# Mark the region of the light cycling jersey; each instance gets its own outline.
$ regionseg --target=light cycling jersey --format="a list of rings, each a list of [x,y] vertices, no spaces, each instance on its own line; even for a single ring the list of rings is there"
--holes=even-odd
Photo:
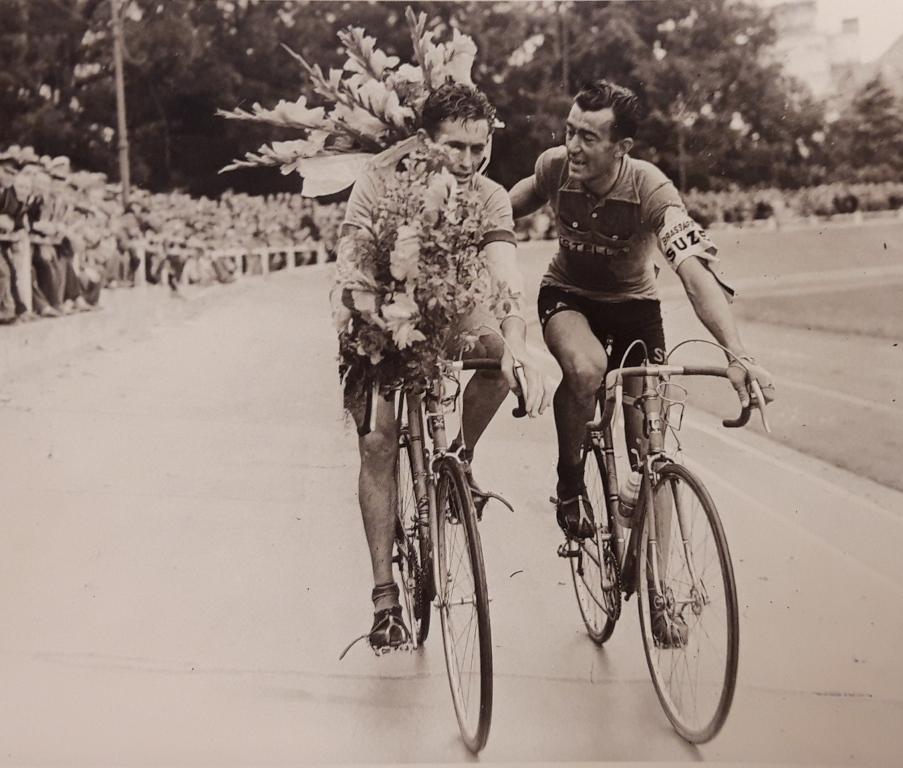
[[[503,186],[477,173],[470,182],[479,194],[481,200],[484,231],[480,244],[481,248],[491,242],[506,242],[516,245],[513,216],[510,200]],[[347,205],[343,227],[353,226],[372,232],[377,204],[386,188],[394,179],[394,168],[370,168],[366,170],[355,183]],[[496,320],[511,316],[523,318],[523,278],[513,258],[487,258],[486,263],[489,274],[493,280],[506,286],[509,300],[505,314]]]

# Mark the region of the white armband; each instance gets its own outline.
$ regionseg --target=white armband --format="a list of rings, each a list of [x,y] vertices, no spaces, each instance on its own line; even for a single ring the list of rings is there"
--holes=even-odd
[[[720,260],[717,256],[718,249],[704,228],[697,222],[681,207],[673,205],[665,209],[662,226],[659,231],[660,246],[667,261],[675,271],[688,257],[696,256],[714,277],[729,303],[735,297],[735,291],[716,270]]]
[[[717,262],[717,248],[704,228],[699,224],[681,207],[673,205],[665,209],[663,220],[659,233],[660,246],[666,259],[675,271],[685,259],[691,256],[697,256],[705,262]]]

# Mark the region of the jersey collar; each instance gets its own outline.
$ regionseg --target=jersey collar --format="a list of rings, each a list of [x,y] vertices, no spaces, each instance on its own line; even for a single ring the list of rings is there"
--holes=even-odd
[[[604,200],[612,200],[636,204],[640,203],[633,163],[631,156],[624,154],[618,175],[612,188],[604,198],[599,197],[583,186],[581,182],[568,177],[562,188],[569,191],[578,191],[592,197],[600,202]]]

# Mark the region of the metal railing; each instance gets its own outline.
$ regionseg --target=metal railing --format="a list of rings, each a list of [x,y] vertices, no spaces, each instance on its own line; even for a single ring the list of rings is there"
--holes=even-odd
[[[266,276],[278,269],[294,269],[308,265],[325,263],[327,258],[326,250],[322,242],[312,240],[299,243],[268,246],[212,248],[188,241],[174,241],[151,237],[130,242],[130,248],[139,261],[135,267],[134,282],[136,286],[146,285],[147,265],[148,259],[155,255],[165,261],[171,254],[183,259],[180,284],[184,285],[189,283],[200,262],[205,259],[231,263],[230,273],[235,279],[253,275]],[[10,244],[9,255],[16,272],[16,284],[21,298],[29,311],[33,310],[32,289],[32,245],[58,246],[63,238],[54,238],[20,232],[0,233],[0,243]],[[285,262],[276,267],[276,260]]]

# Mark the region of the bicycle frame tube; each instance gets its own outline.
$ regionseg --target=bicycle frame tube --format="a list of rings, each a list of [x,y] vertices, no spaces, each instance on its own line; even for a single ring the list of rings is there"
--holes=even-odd
[[[410,439],[410,458],[417,503],[417,522],[422,540],[431,541],[431,531],[430,526],[431,510],[435,508],[434,492],[427,464],[428,456],[423,427],[423,399],[420,394],[402,394],[404,401],[401,407],[406,407],[408,415],[408,428]]]
[[[607,502],[612,529],[610,533],[615,556],[618,561],[621,574],[623,591],[628,595],[632,593],[632,565],[634,554],[632,528],[625,529],[616,525],[617,516],[620,512],[619,485],[615,457],[613,433],[609,423],[594,433],[593,442],[601,449],[605,471],[603,478],[603,489]]]
[[[408,427],[411,445],[411,459],[417,502],[418,527],[421,540],[430,542],[430,550],[435,540],[437,523],[435,519],[437,504],[434,464],[437,457],[445,456],[447,449],[444,414],[441,409],[442,383],[437,380],[426,395],[411,393],[404,395],[405,403],[400,407],[407,407]],[[434,584],[438,584],[438,574],[434,572]],[[438,560],[434,558],[433,568],[438,568]],[[427,443],[427,437],[431,438],[432,450]]]
[[[435,456],[444,454],[448,448],[447,438],[445,428],[445,417],[440,404],[442,399],[443,387],[441,380],[432,382],[432,387],[426,398],[426,417],[429,433],[432,439]]]
[[[644,415],[644,426],[645,448],[642,457],[642,485],[635,509],[633,526],[621,535],[616,529],[613,541],[621,572],[622,588],[627,596],[636,590],[635,572],[638,555],[637,551],[649,504],[653,503],[653,488],[655,476],[654,463],[664,455],[665,420],[662,414],[661,397],[656,388],[656,376],[646,376],[644,380],[643,393],[637,397],[623,396],[624,406],[640,405]],[[620,511],[619,485],[617,474],[611,421],[601,429],[603,455],[606,472],[605,490],[614,523]],[[649,541],[655,585],[659,585],[657,557],[658,543],[654,524]]]

